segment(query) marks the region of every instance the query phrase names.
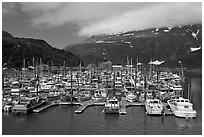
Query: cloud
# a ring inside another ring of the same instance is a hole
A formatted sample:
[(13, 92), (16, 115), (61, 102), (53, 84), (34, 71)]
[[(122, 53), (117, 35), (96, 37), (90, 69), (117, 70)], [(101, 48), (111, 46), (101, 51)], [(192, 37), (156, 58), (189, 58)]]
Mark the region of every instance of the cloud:
[(186, 25), (190, 24), (201, 23), (202, 21), (202, 11), (201, 4), (195, 3), (164, 3), (166, 4), (152, 5), (147, 8), (143, 8), (138, 10), (137, 9), (130, 11), (128, 11), (118, 16), (103, 19), (94, 23), (92, 23), (81, 29), (80, 34), (81, 35), (88, 35), (97, 34), (110, 33), (121, 32), (131, 30), (135, 30), (146, 29), (156, 27), (172, 27), (178, 25)]
[(5, 1), (2, 5), (2, 15), (3, 17), (11, 15), (15, 15), (17, 12), (17, 8), (18, 8), (16, 4), (17, 3), (5, 3)]
[(94, 3), (89, 2), (83, 3), (84, 2), (51, 3), (32, 3), (3, 3), (3, 12), (8, 13), (14, 11), (18, 8), (18, 11), (25, 13), (29, 17), (30, 21), (32, 27), (45, 28), (59, 27), (63, 25), (69, 24), (73, 24), (77, 25), (80, 29), (78, 34), (82, 36), (86, 36), (98, 34), (109, 33), (113, 33), (131, 30), (144, 29), (154, 27), (168, 26), (183, 25), (197, 23), (201, 23), (202, 19), (202, 3), (155, 3), (157, 2), (149, 3), (143, 3), (135, 2), (131, 3), (117, 2), (100, 3), (98, 2)]

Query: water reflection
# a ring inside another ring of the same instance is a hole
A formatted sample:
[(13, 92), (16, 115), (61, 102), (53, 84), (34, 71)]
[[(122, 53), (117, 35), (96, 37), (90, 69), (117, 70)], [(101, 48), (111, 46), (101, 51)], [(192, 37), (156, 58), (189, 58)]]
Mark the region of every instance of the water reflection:
[(105, 114), (104, 112), (104, 118), (106, 122), (107, 123), (114, 124), (118, 122), (120, 115), (118, 114)]
[(195, 125), (194, 119), (190, 119), (180, 118), (175, 118), (175, 121), (177, 126), (179, 130), (187, 129), (188, 128), (192, 128), (193, 126), (194, 123)]

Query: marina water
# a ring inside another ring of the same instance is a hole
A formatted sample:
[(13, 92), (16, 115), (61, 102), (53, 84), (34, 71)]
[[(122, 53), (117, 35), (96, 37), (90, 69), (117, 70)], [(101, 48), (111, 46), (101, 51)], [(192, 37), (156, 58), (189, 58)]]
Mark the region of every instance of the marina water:
[(133, 135), (155, 135), (159, 134), (163, 135), (167, 135), (194, 134), (192, 135), (202, 134), (202, 76), (194, 76), (190, 77), (186, 77), (186, 82), (184, 88), (184, 97), (188, 97), (188, 83), (191, 89), (189, 93), (190, 97), (190, 101), (194, 104), (194, 108), (197, 112), (197, 117), (194, 119), (190, 119), (178, 118), (174, 116), (150, 116), (145, 113), (145, 107), (127, 107), (127, 115), (110, 114), (106, 114), (102, 113), (104, 106), (97, 106), (89, 107), (81, 114), (75, 114), (74, 111), (80, 106), (74, 105), (76, 106), (64, 105), (54, 106), (43, 111), (39, 113), (33, 113), (26, 115), (15, 115), (10, 113), (6, 113), (2, 112), (2, 134), (5, 135), (70, 135)]

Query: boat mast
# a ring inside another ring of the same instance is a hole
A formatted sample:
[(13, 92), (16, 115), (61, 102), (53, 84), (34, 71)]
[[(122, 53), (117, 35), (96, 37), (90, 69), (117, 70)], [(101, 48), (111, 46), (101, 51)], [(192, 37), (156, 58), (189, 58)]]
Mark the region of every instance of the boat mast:
[(43, 75), (42, 72), (43, 74), (42, 67), (42, 59), (40, 57), (40, 73), (41, 77)]
[(131, 67), (130, 65), (131, 69), (131, 80), (132, 78), (132, 57), (131, 60)]
[(179, 61), (179, 62), (181, 66), (182, 79), (182, 83), (184, 80), (184, 76), (183, 69), (183, 65), (181, 61)]
[(36, 86), (36, 94), (38, 97), (38, 91), (39, 81), (39, 77), (38, 66), (39, 68), (38, 63), (38, 58), (37, 58), (36, 71), (36, 79), (37, 77)]
[(64, 69), (64, 73), (63, 75), (65, 78), (66, 74), (66, 68), (65, 59), (63, 63)]
[(25, 69), (25, 57), (23, 60), (23, 69)]
[(113, 84), (114, 96), (116, 96), (115, 89), (115, 72), (114, 70), (113, 80)]
[(126, 78), (127, 77), (126, 79), (130, 78), (129, 77), (129, 60), (127, 55), (127, 72), (126, 70), (127, 74)]
[(147, 92), (146, 94), (147, 90), (147, 87), (146, 74), (144, 74), (144, 86), (145, 98), (145, 102), (146, 100), (146, 96)]
[(191, 86), (192, 85), (188, 84), (188, 98), (190, 101), (190, 96)]
[(72, 103), (73, 99), (72, 101), (73, 96), (73, 92), (72, 87), (73, 89), (72, 80), (72, 68), (70, 69), (71, 75), (71, 100), (70, 98), (71, 102), (72, 105)]
[(32, 61), (33, 65), (33, 75), (35, 75), (35, 61), (34, 56)]

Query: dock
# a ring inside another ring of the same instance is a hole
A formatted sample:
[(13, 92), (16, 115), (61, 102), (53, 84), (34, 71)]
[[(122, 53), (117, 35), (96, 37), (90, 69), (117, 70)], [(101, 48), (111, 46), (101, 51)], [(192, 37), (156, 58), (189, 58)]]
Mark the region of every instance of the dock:
[(123, 97), (121, 98), (120, 107), (119, 114), (123, 114), (121, 115), (125, 114), (124, 115), (128, 112), (126, 112), (126, 102), (127, 104), (125, 97)]
[(75, 111), (76, 114), (80, 114), (89, 106), (98, 105), (102, 106), (105, 105), (105, 102), (98, 102), (90, 100), (91, 101), (87, 101), (80, 104), (82, 105)]
[(164, 113), (164, 115), (168, 116), (173, 115), (173, 112), (169, 109), (167, 108), (168, 104), (167, 103), (163, 103)]
[(122, 97), (120, 103), (120, 107), (119, 114), (124, 115), (127, 113), (126, 110), (127, 107), (134, 106), (144, 106), (144, 103), (142, 102), (130, 102), (126, 101), (126, 98), (124, 97)]
[(78, 108), (75, 112), (75, 113), (79, 114), (83, 112), (88, 106), (88, 103), (84, 103), (83, 105)]
[(48, 103), (50, 104), (47, 104), (38, 108), (33, 110), (33, 112), (37, 113), (41, 112), (41, 111), (46, 109), (54, 105), (53, 103)]

